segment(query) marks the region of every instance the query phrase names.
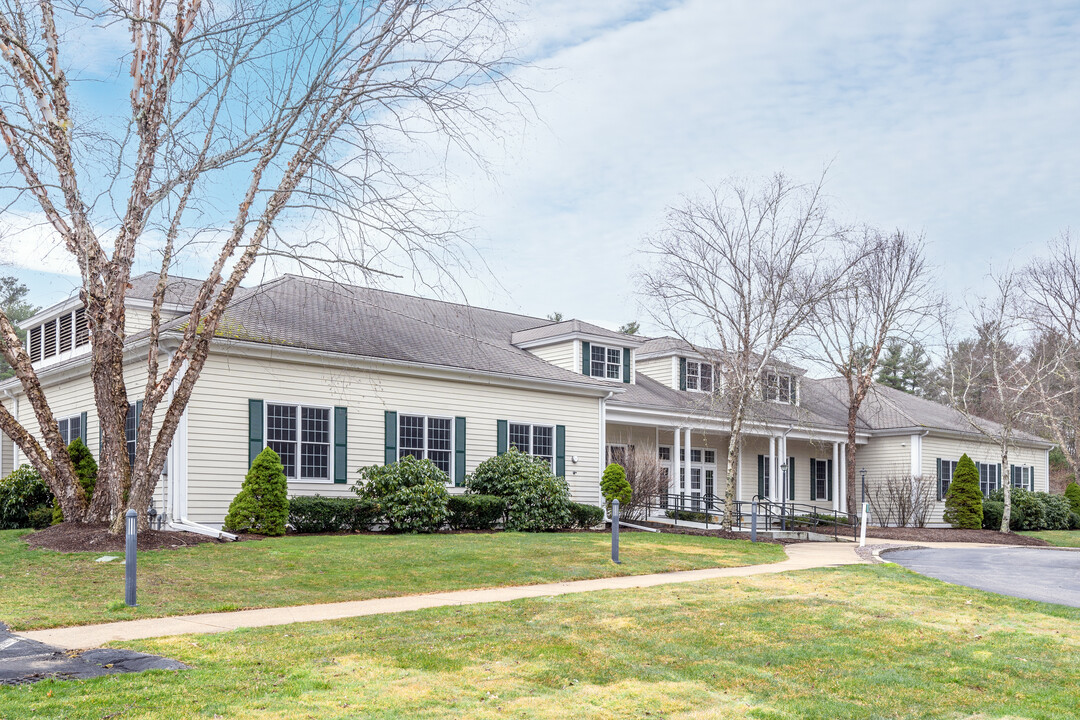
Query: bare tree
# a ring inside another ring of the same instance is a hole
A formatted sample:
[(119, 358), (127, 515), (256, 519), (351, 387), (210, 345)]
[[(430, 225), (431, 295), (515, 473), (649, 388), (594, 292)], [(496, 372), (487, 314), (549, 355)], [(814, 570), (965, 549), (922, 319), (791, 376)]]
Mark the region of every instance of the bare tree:
[(882, 526), (913, 527), (924, 527), (928, 519), (936, 497), (935, 486), (936, 478), (926, 478), (921, 475), (899, 474), (890, 474), (874, 484), (869, 496), (874, 516)]
[[(342, 262), (365, 274), (391, 271), (386, 255), (399, 255), (405, 268), (453, 258), (460, 239), (446, 226), (419, 149), (461, 153), (479, 160), (477, 139), (490, 136), (509, 113), (521, 118), (519, 89), (509, 77), (507, 33), (492, 0), (375, 0), (361, 4), (327, 0), (247, 0), (216, 5), (198, 0), (86, 4), (8, 0), (0, 12), (0, 132), (6, 147), (5, 208), (35, 211), (81, 269), (81, 295), (91, 331), (91, 373), (102, 436), (98, 485), (90, 504), (83, 495), (38, 376), (9, 318), (0, 313), (0, 350), (17, 375), (40, 429), (41, 442), (6, 409), (0, 409), (0, 429), (13, 438), (59, 500), (66, 519), (111, 522), (118, 532), (126, 508), (135, 509), (145, 527), (145, 513), (178, 424), (230, 301), (259, 257), (281, 258), (308, 270)], [(146, 355), (146, 380), (134, 464), (128, 463), (123, 426), (129, 405), (124, 377), (125, 299), (134, 265), (160, 257)], [(96, 117), (84, 108), (111, 86), (78, 80), (79, 47), (97, 40), (113, 48), (116, 28), (127, 28), (131, 43), (118, 49), (120, 70), (130, 67), (129, 103), (114, 116)], [(186, 262), (205, 276), (183, 324), (165, 353), (162, 310), (170, 277)]]
[[(1042, 380), (1055, 371), (1059, 359), (1029, 351), (1030, 330), (1021, 313), (1020, 277), (1014, 271), (992, 276), (996, 294), (979, 302), (971, 311), (978, 335), (976, 340), (953, 344), (947, 339), (946, 374), (949, 400), (977, 431), (1000, 447), (1002, 475), (1009, 473), (1009, 449), (1015, 435), (1031, 419)], [(1003, 489), (1004, 511), (1000, 531), (1008, 534), (1011, 509), (1011, 478), (998, 478)]]
[(714, 364), (717, 414), (726, 417), (729, 427), (723, 528), (730, 530), (734, 511), (737, 458), (745, 423), (761, 408), (763, 377), (806, 325), (823, 299), (835, 292), (844, 272), (835, 261), (842, 234), (832, 221), (822, 195), (822, 180), (813, 185), (799, 185), (780, 174), (756, 185), (730, 179), (699, 198), (688, 198), (668, 212), (664, 229), (645, 240), (646, 269), (641, 273), (641, 285), (650, 313), (659, 324), (686, 341)]
[(668, 482), (663, 473), (664, 469), (654, 448), (643, 446), (629, 446), (619, 459), (624, 468), (626, 476), (632, 490), (631, 499), (625, 508), (619, 510), (627, 520), (638, 521), (647, 520), (647, 505), (649, 501), (667, 490)]
[[(923, 238), (910, 236), (900, 230), (885, 234), (871, 228), (862, 230), (861, 242), (848, 245), (850, 271), (845, 282), (838, 287), (838, 292), (826, 295), (816, 309), (812, 331), (818, 342), (811, 345), (844, 380), (847, 388), (847, 431), (846, 464), (847, 487), (856, 488), (856, 433), (859, 409), (873, 386), (879, 359), (887, 341), (901, 339), (908, 342), (917, 342), (944, 305), (934, 290), (934, 273), (926, 261)], [(854, 493), (848, 493), (847, 512), (854, 517), (856, 510)]]
[(1057, 358), (1052, 370), (1039, 378), (1037, 407), (1038, 427), (1056, 442), (1074, 476), (1080, 469), (1080, 249), (1070, 234), (1066, 232), (1050, 243), (1047, 257), (1034, 259), (1024, 270), (1023, 299), (1024, 316), (1036, 331), (1033, 352), (1044, 358)]

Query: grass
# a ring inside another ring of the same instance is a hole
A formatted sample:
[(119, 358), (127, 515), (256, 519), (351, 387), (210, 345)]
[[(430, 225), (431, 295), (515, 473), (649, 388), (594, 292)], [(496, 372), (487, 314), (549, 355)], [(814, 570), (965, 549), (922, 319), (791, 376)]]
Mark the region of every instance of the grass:
[(158, 672), (0, 689), (0, 718), (359, 718), (518, 718), (524, 720), (616, 718), (755, 718), (759, 720), (849, 718), (1075, 718), (1080, 676), (1080, 610), (997, 596), (927, 579), (890, 564), (826, 569), (626, 591), (608, 591), (490, 605), (440, 608), (413, 613), (129, 643), (130, 647), (179, 659), (195, 667), (179, 673)]
[(610, 537), (603, 533), (412, 535), (297, 536), (231, 544), (204, 544), (190, 548), (139, 553), (138, 607), (123, 606), (124, 570), (122, 559), (108, 563), (94, 562), (102, 553), (59, 553), (29, 548), (20, 538), (26, 531), (0, 531), (0, 620), (17, 630), (95, 623), (138, 618), (363, 599), (451, 590), (776, 562), (786, 558), (781, 546), (680, 535), (635, 533), (622, 534), (623, 565), (610, 563)]
[(1061, 547), (1080, 547), (1080, 530), (1073, 531), (1065, 530), (1057, 531), (1028, 531), (1020, 532), (1019, 534), (1040, 538), (1053, 545)]

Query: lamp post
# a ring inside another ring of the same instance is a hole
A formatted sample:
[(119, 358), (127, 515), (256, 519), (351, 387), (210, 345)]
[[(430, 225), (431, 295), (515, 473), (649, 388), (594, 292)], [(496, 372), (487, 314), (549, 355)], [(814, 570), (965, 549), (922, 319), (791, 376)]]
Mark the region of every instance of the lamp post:
[(865, 503), (866, 490), (865, 479), (866, 473), (866, 469), (862, 468), (860, 471), (861, 475), (861, 502)]

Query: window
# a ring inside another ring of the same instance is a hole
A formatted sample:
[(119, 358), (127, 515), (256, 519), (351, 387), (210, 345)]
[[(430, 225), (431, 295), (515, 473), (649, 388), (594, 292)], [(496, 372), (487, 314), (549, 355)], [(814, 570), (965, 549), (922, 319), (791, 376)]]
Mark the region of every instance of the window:
[(662, 446), (658, 448), (658, 459), (662, 461), (671, 461), (671, 448), (666, 446)]
[(279, 455), (287, 477), (292, 479), (309, 480), (329, 480), (331, 424), (329, 408), (267, 403), (266, 408), (266, 444)]
[(700, 468), (690, 468), (691, 492), (696, 493), (700, 493), (701, 489), (701, 482), (702, 472)]
[(939, 500), (946, 497), (957, 463), (957, 461), (941, 460), (939, 467), (939, 486), (938, 490)]
[(978, 467), (980, 479), (980, 488), (983, 495), (987, 496), (993, 491), (1000, 487), (999, 466), (996, 464), (978, 463)]
[(686, 389), (703, 392), (712, 392), (713, 388), (713, 366), (708, 363), (687, 360), (686, 365)]
[(626, 462), (627, 453), (634, 450), (635, 445), (628, 445), (619, 444), (615, 445), (607, 445), (605, 455), (606, 460), (605, 464), (616, 463), (625, 467)]
[(590, 376), (616, 380), (621, 380), (623, 371), (622, 360), (622, 349), (601, 346), (593, 344), (590, 348)]
[(136, 450), (138, 419), (138, 403), (130, 403), (125, 420), (125, 438), (129, 464), (129, 468), (133, 468), (135, 460)]
[(399, 415), (399, 459), (406, 456), (430, 460), (451, 479), (453, 436), (453, 418), (413, 415)]
[(82, 428), (81, 416), (78, 415), (62, 419), (58, 421), (59, 431), (64, 441), (65, 445), (69, 444), (77, 437), (83, 437), (84, 428)]
[(701, 463), (702, 459), (702, 449), (691, 449), (690, 453), (691, 463)]
[(759, 464), (762, 464), (763, 476), (759, 494), (759, 498), (766, 499), (771, 497), (771, 489), (770, 485), (771, 473), (771, 458), (768, 456), (759, 456)]
[(829, 494), (829, 479), (828, 466), (829, 464), (827, 460), (814, 460), (813, 478), (814, 482), (814, 497), (818, 499), (827, 499)]
[(704, 450), (704, 462), (707, 464), (715, 464), (716, 461), (715, 452), (714, 450)]
[(510, 423), (508, 431), (510, 447), (517, 448), (520, 452), (545, 459), (553, 469), (554, 467), (554, 436), (555, 430), (554, 426)]
[(1029, 490), (1034, 490), (1034, 467), (1030, 466), (1022, 466), (1010, 465), (1011, 484), (1015, 487), (1018, 487)]
[(763, 380), (763, 399), (767, 401), (772, 401), (791, 404), (795, 404), (795, 383), (794, 378), (790, 375), (781, 375), (768, 373)]

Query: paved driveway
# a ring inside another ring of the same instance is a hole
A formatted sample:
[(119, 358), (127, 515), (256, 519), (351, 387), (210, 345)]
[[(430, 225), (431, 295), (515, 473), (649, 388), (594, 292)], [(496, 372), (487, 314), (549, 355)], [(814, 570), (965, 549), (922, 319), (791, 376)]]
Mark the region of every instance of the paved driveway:
[(1002, 547), (998, 548), (934, 548), (891, 551), (883, 554), (883, 559), (897, 563), (913, 571), (948, 582), (1001, 594), (1076, 607), (1080, 607), (1080, 552), (1037, 548)]

